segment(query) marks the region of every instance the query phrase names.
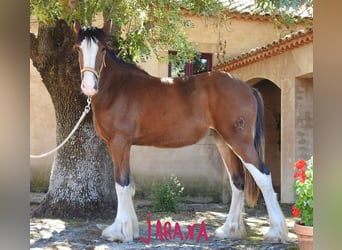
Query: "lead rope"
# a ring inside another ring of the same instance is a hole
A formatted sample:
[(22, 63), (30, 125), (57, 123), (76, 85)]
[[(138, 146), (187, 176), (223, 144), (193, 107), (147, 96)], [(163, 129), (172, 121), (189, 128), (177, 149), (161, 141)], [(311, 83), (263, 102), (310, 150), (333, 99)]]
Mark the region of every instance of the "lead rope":
[(78, 128), (81, 123), (85, 117), (89, 112), (91, 108), (90, 106), (91, 104), (91, 98), (92, 97), (88, 96), (87, 103), (81, 116), (79, 120), (76, 124), (75, 126), (66, 139), (58, 146), (50, 151), (49, 152), (38, 155), (31, 155), (30, 153), (30, 158), (42, 158), (49, 155), (53, 153), (62, 147), (70, 138), (75, 132)]

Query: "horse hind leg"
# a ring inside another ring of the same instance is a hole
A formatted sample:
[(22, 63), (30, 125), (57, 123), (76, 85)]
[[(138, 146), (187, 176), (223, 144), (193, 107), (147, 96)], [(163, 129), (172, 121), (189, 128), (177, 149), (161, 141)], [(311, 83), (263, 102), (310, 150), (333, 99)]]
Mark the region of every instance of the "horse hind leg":
[[(277, 196), (274, 191), (272, 183), (271, 174), (267, 174), (263, 173), (252, 164), (250, 163), (244, 163), (245, 166), (252, 175), (263, 194), (269, 216), (270, 223), (270, 227), (269, 231), (265, 234), (264, 239), (267, 242), (277, 243), (282, 242), (284, 243), (288, 241), (288, 231), (284, 216), (277, 200)], [(262, 162), (259, 164), (263, 164)]]
[(138, 222), (133, 203), (134, 189), (134, 185), (131, 180), (130, 176), (129, 165), (129, 159), (130, 145), (124, 146), (123, 140), (114, 140), (109, 144), (111, 155), (113, 160), (115, 173), (115, 185), (117, 197), (117, 212), (116, 217), (113, 224), (104, 229), (102, 233), (101, 238), (111, 241), (127, 242), (139, 237), (139, 231)]
[(215, 230), (215, 237), (219, 239), (223, 239), (227, 238), (232, 239), (241, 239), (246, 236), (246, 232), (245, 227), (243, 221), (243, 216), (242, 212), (244, 204), (244, 176), (243, 168), (240, 161), (224, 142), (220, 136), (214, 131), (214, 139), (223, 161), (226, 168), (232, 192), (232, 197), (229, 212), (226, 219), (225, 224)]
[(284, 216), (278, 203), (276, 194), (274, 191), (272, 183), (271, 174), (266, 166), (259, 157), (255, 149), (253, 144), (240, 146), (239, 144), (231, 145), (232, 149), (252, 176), (254, 180), (260, 189), (263, 195), (266, 204), (267, 210), (269, 215), (270, 227), (269, 231), (265, 234), (264, 239), (267, 242), (277, 243), (282, 242), (284, 243), (288, 241), (288, 231)]

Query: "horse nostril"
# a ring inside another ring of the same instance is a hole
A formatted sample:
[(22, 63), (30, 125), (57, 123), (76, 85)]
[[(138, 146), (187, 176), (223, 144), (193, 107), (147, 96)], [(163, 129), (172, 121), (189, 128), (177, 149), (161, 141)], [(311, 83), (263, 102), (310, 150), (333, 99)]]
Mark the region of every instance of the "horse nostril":
[(83, 87), (87, 88), (91, 87), (95, 85), (96, 84), (89, 81), (83, 81), (82, 84)]

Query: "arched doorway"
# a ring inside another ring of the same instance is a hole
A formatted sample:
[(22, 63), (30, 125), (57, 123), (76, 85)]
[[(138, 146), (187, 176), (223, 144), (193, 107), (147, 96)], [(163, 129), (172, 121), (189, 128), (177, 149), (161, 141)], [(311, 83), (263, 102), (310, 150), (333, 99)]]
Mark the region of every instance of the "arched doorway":
[(259, 79), (250, 82), (254, 82), (253, 87), (257, 88), (261, 93), (263, 97), (264, 103), (264, 114), (265, 136), (265, 162), (271, 171), (272, 177), (273, 186), (275, 191), (278, 195), (278, 199), (280, 199), (281, 183), (281, 89), (271, 81), (266, 79)]

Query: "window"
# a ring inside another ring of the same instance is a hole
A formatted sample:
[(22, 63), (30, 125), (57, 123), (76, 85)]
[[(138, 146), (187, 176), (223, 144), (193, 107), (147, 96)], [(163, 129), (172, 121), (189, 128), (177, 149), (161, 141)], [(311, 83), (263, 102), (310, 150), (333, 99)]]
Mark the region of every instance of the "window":
[[(194, 62), (192, 63), (186, 63), (184, 67), (184, 65), (175, 65), (170, 62), (169, 61), (168, 76), (171, 77), (188, 76), (204, 72), (211, 71), (212, 69), (212, 54), (206, 53), (202, 53), (200, 57), (196, 58)], [(169, 51), (169, 54), (173, 55), (177, 55), (177, 51)]]

